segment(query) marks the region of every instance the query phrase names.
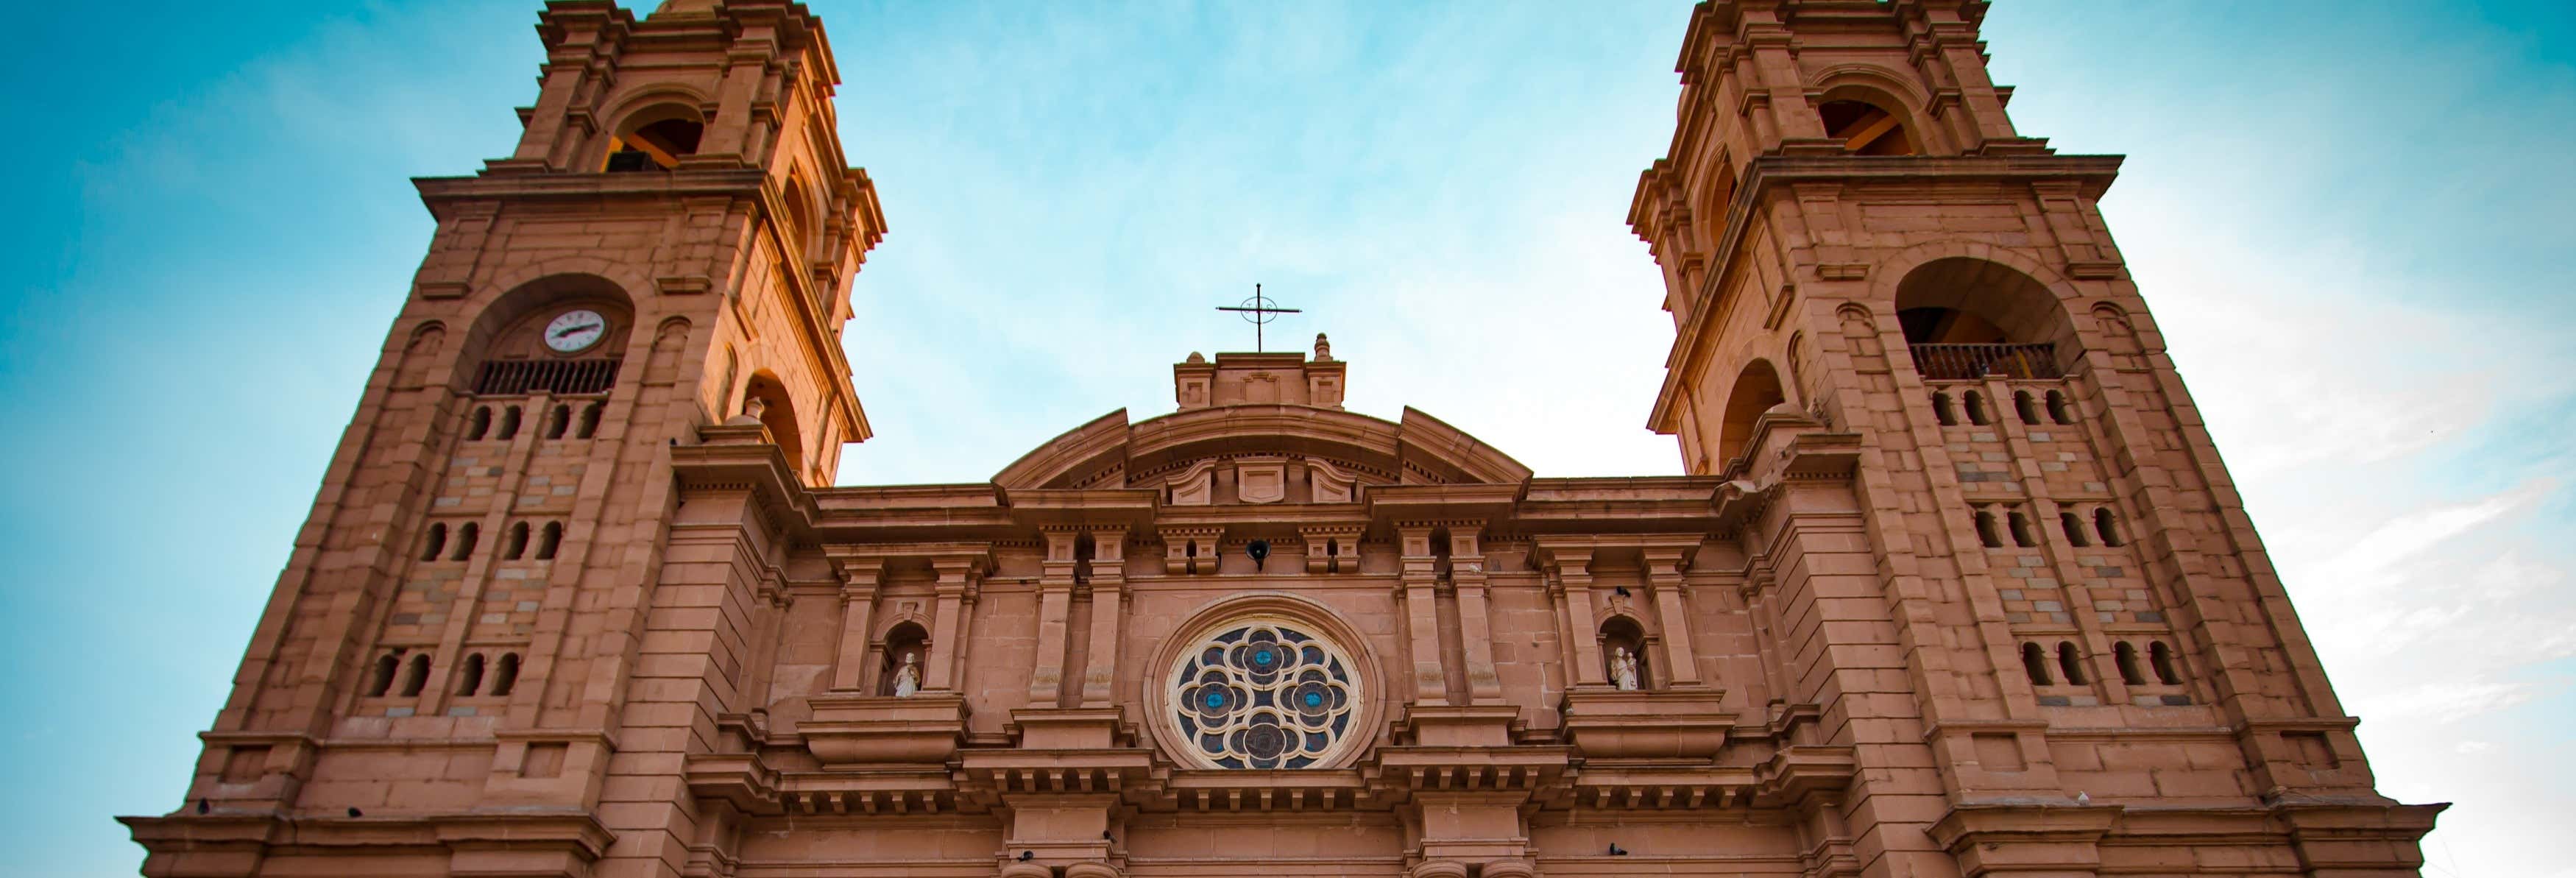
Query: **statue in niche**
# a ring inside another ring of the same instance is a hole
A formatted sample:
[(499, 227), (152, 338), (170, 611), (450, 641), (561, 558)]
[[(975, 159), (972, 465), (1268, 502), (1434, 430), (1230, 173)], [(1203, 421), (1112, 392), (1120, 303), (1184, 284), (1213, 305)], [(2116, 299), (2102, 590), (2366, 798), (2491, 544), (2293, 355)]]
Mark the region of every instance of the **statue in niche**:
[(1626, 691), (1633, 691), (1641, 689), (1638, 659), (1624, 644), (1613, 647), (1609, 662), (1612, 681), (1616, 689)]
[(919, 665), (919, 654), (915, 652), (907, 652), (903, 655), (902, 663), (895, 673), (892, 691), (894, 697), (907, 698), (919, 691), (921, 681)]

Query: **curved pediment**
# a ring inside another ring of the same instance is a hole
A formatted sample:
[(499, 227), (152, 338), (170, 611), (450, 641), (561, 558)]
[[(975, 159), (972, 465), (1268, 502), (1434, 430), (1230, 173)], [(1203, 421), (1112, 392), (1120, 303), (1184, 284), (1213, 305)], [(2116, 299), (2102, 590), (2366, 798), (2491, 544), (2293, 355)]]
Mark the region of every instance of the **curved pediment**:
[(1071, 430), (1023, 456), (993, 478), (1005, 489), (1129, 488), (1157, 490), (1171, 503), (1351, 502), (1365, 485), (1516, 484), (1529, 479), (1532, 471), (1496, 449), (1420, 411), (1408, 407), (1399, 423), (1337, 409), (1287, 404), (1253, 404), (1194, 409), (1130, 424), (1123, 409)]

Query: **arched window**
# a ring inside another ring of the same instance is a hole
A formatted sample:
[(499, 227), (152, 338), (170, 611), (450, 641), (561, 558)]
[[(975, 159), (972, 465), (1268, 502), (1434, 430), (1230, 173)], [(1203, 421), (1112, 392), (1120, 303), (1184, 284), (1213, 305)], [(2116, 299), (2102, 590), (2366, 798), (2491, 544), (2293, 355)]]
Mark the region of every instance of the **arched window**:
[(1935, 392), (1930, 396), (1937, 423), (1944, 426), (1956, 425), (1957, 421), (1951, 397), (1945, 392)]
[(1854, 154), (1874, 156), (1905, 156), (1918, 152), (1898, 115), (1873, 103), (1859, 100), (1828, 100), (1819, 105), (1819, 115), (1829, 138), (1840, 141), (1845, 150)]
[(514, 652), (506, 652), (500, 657), (495, 665), (490, 695), (494, 697), (502, 697), (510, 695), (515, 686), (520, 670), (520, 657)]
[(419, 695), (427, 683), (430, 670), (430, 663), (428, 654), (413, 654), (409, 661), (403, 679), (400, 695), (407, 697)]
[(577, 439), (590, 439), (594, 437), (600, 424), (603, 413), (603, 403), (595, 401), (586, 405), (582, 411), (576, 434)]
[(2141, 670), (2138, 653), (2134, 645), (2123, 640), (2115, 645), (2115, 663), (2124, 684), (2132, 686), (2141, 686), (2147, 683)]
[(446, 546), (448, 531), (447, 524), (443, 523), (432, 523), (427, 530), (421, 560), (428, 561), (439, 560)]
[(551, 440), (563, 439), (569, 429), (571, 420), (571, 410), (568, 404), (558, 404), (550, 408), (544, 438)]
[(2116, 523), (2114, 513), (2107, 507), (2097, 507), (2094, 511), (2094, 526), (2103, 546), (2116, 547), (2123, 545)]
[(503, 441), (508, 441), (514, 439), (521, 423), (522, 416), (520, 407), (516, 405), (510, 405), (505, 407), (496, 439)]
[(459, 697), (471, 697), (475, 695), (482, 684), (485, 672), (485, 659), (480, 653), (468, 655), (464, 661), (460, 674), (456, 692)]
[(612, 139), (603, 168), (607, 173), (677, 169), (682, 158), (694, 154), (699, 147), (704, 129), (699, 116), (693, 108), (677, 104), (668, 104), (647, 109), (629, 118), (620, 134)]
[(514, 523), (510, 526), (502, 556), (506, 560), (518, 560), (524, 557), (530, 536), (530, 527), (525, 521)]
[(2036, 401), (2033, 395), (2027, 391), (2016, 391), (2014, 395), (2015, 411), (2025, 425), (2039, 425), (2043, 423)]
[(373, 672), (366, 691), (367, 697), (383, 697), (389, 694), (399, 672), (400, 663), (396, 656), (387, 654), (380, 657), (375, 663)]
[(2008, 524), (2014, 545), (2018, 547), (2033, 547), (2037, 542), (2030, 518), (2023, 512), (2016, 509), (2008, 513)]
[(2049, 390), (2045, 397), (2047, 411), (2052, 422), (2061, 425), (2070, 425), (2075, 423), (2070, 403), (2065, 393), (2057, 390)]
[(1972, 425), (1986, 425), (1990, 422), (1983, 396), (1980, 391), (1970, 390), (1965, 392), (1963, 397), (1966, 416)]
[(2164, 685), (2180, 685), (2182, 681), (2176, 665), (2172, 649), (2163, 642), (2153, 642), (2150, 646), (2149, 655), (2150, 665), (2159, 682)]
[(483, 440), (492, 428), (492, 413), (489, 406), (477, 406), (471, 414), (465, 440)]
[(1757, 359), (1746, 365), (1739, 374), (1724, 404), (1717, 448), (1717, 459), (1729, 462), (1745, 452), (1753, 437), (1754, 426), (1761, 415), (1787, 401), (1775, 371), (1767, 361)]
[(1980, 541), (1986, 548), (1998, 548), (2004, 546), (1994, 514), (1986, 507), (1978, 507), (1974, 513), (1974, 524)]
[(2057, 656), (2060, 669), (2063, 673), (2063, 678), (2069, 685), (2081, 685), (2087, 683), (2087, 677), (2083, 671), (2081, 657), (2076, 646), (2069, 641), (2061, 641), (2057, 649)]
[(1599, 633), (1600, 651), (1605, 667), (1606, 678), (1618, 689), (1653, 689), (1653, 679), (1644, 647), (1644, 633), (1634, 620), (1623, 617), (1613, 617), (1603, 624)]
[(926, 632), (917, 624), (908, 621), (896, 625), (886, 634), (881, 667), (878, 674), (877, 693), (881, 696), (893, 696), (897, 694), (897, 682), (907, 664), (912, 667), (916, 687), (926, 684), (929, 642)]
[(2047, 657), (2044, 648), (2036, 643), (2025, 643), (2022, 648), (2022, 657), (2026, 673), (2033, 684), (2044, 686), (2053, 684), (2049, 674)]
[(550, 521), (545, 524), (541, 532), (535, 556), (536, 560), (553, 560), (559, 551), (563, 528), (562, 522)]
[(450, 560), (467, 560), (475, 548), (479, 538), (479, 524), (468, 522), (460, 526), (454, 551)]

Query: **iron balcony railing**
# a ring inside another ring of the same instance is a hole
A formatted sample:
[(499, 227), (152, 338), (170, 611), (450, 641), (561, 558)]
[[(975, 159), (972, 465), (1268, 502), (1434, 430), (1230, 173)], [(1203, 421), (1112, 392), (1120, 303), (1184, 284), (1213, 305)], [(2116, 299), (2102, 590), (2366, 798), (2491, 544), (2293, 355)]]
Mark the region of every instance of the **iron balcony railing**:
[(472, 391), (478, 395), (522, 395), (542, 390), (559, 395), (597, 394), (609, 391), (615, 382), (620, 360), (615, 358), (564, 360), (496, 360), (483, 363)]
[(2053, 343), (2032, 344), (1910, 344), (1914, 364), (1924, 380), (1972, 380), (1991, 374), (2020, 379), (2055, 379), (2064, 377)]

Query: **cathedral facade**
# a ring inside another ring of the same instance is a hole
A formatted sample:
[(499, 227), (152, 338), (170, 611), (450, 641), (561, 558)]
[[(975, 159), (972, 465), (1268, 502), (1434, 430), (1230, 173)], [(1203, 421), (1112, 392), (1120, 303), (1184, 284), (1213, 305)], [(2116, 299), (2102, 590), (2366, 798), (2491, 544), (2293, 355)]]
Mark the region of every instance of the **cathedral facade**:
[(836, 488), (840, 451), (871, 432), (841, 347), (853, 281), (887, 225), (868, 176), (844, 159), (831, 100), (838, 76), (821, 21), (785, 0), (674, 0), (641, 18), (604, 0), (550, 0), (539, 19), (546, 60), (520, 143), (473, 176), (417, 180), (437, 231), (187, 786), (170, 814), (126, 818), (152, 876), (536, 876), (610, 878), (1389, 876), (2412, 876), (2439, 807), (2379, 796), (2364, 755), (2096, 207), (2120, 159), (2060, 154), (2015, 130), (1985, 69), (1981, 0), (1707, 0), (1689, 14), (1675, 137), (1641, 178), (1628, 219), (1662, 269), (1677, 336), (1648, 427), (1677, 437), (1687, 476), (1553, 479), (1419, 410), (1390, 421), (1343, 409), (1350, 365), (1329, 352), (1193, 355), (1173, 366), (1174, 411), (1082, 423), (978, 483)]

